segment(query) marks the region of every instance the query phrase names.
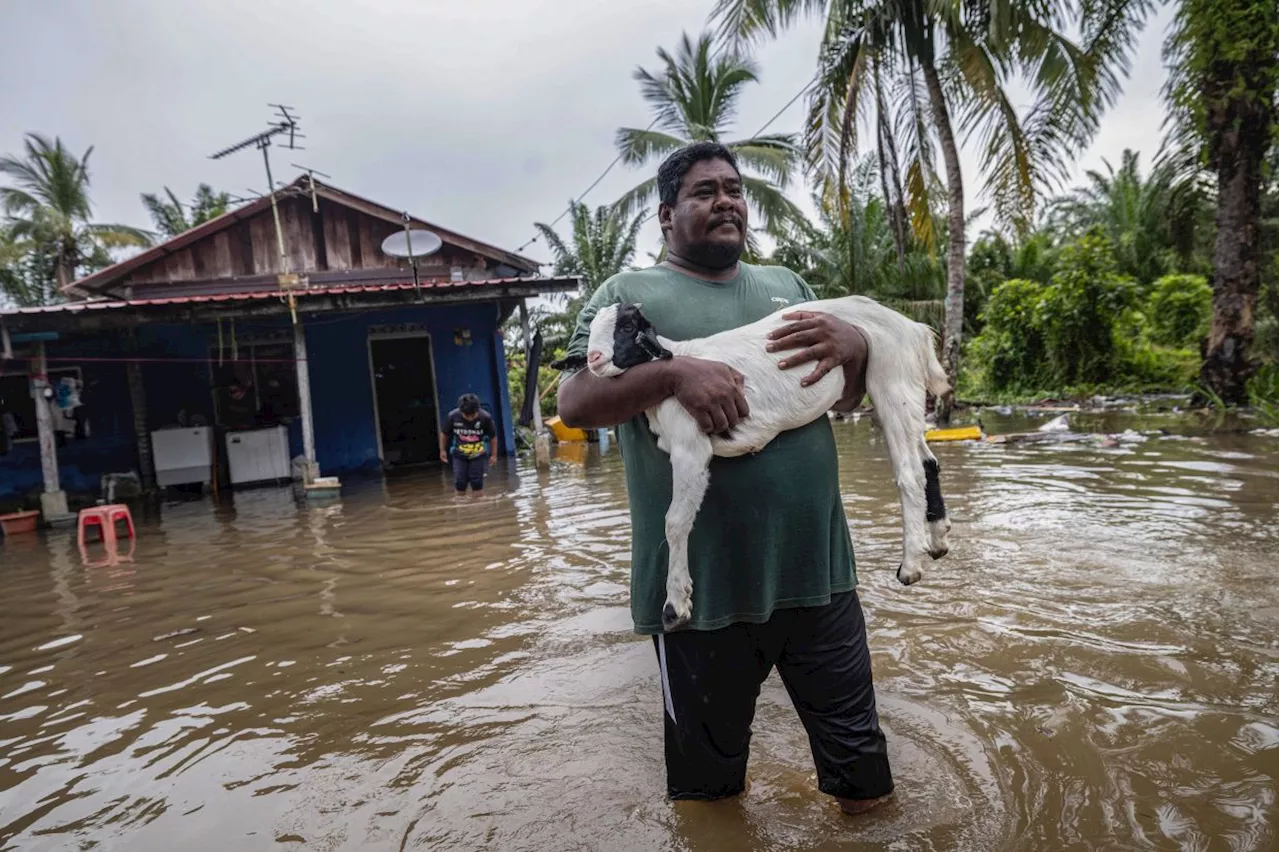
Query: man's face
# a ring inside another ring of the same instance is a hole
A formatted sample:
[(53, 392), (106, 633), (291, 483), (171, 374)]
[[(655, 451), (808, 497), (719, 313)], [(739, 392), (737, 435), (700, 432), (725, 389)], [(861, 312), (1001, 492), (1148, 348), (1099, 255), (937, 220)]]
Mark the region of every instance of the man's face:
[(684, 176), (674, 207), (659, 205), (659, 220), (671, 252), (681, 258), (711, 269), (726, 269), (738, 261), (746, 246), (747, 208), (743, 195), (740, 177), (732, 165), (721, 159), (709, 159), (696, 162)]
[(478, 411), (469, 413), (465, 412), (462, 412), (462, 416), (465, 421), (470, 422), (474, 422), (478, 417)]

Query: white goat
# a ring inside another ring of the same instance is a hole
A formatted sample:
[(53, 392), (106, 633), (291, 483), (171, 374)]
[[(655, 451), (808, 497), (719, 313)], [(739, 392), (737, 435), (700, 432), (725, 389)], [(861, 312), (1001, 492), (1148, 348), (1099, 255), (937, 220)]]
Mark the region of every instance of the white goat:
[[(672, 630), (688, 622), (692, 613), (692, 587), (687, 554), (688, 537), (708, 486), (711, 456), (733, 457), (760, 451), (781, 432), (801, 427), (823, 415), (843, 396), (843, 371), (837, 368), (809, 387), (800, 386), (801, 370), (781, 370), (777, 365), (788, 353), (766, 351), (769, 332), (787, 324), (780, 311), (749, 325), (699, 339), (675, 342), (658, 336), (638, 305), (611, 305), (601, 309), (591, 322), (586, 365), (597, 377), (615, 377), (634, 365), (675, 355), (723, 362), (741, 372), (750, 414), (728, 433), (706, 436), (686, 409), (673, 397), (645, 411), (659, 448), (671, 455), (673, 492), (665, 523), (669, 554), (666, 600), (663, 613), (664, 630)], [(938, 462), (924, 440), (926, 391), (939, 396), (950, 390), (946, 376), (935, 355), (933, 330), (865, 297), (851, 296), (797, 305), (787, 311), (826, 312), (863, 330), (869, 344), (865, 383), (886, 440), (903, 511), (903, 553), (896, 577), (907, 586), (921, 579), (925, 556), (936, 559), (946, 554), (951, 523), (946, 515), (938, 478)]]

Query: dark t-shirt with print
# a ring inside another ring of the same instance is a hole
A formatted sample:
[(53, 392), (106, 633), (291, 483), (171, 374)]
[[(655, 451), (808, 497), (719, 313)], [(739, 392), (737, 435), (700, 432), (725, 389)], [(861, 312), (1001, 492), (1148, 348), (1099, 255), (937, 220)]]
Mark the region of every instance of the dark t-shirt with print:
[(450, 438), (449, 451), (453, 456), (470, 459), (486, 455), (489, 451), (491, 441), (496, 438), (496, 429), (492, 416), (483, 410), (479, 411), (475, 420), (467, 421), (459, 410), (454, 408), (446, 417), (444, 432)]

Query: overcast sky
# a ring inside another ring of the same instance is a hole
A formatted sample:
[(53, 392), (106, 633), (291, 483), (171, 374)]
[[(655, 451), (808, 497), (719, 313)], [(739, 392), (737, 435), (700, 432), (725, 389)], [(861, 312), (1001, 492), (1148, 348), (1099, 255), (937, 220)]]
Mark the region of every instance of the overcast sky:
[[(222, 0), (200, 3), (169, 0), (5, 0), (3, 78), (0, 82), (0, 151), (17, 152), (27, 130), (58, 136), (75, 152), (92, 145), (92, 196), (97, 220), (150, 226), (137, 194), (167, 186), (186, 199), (200, 181), (238, 194), (265, 188), (261, 159), (253, 149), (213, 162), (207, 155), (266, 127), (270, 101), (293, 105), (301, 116), (307, 151), (272, 150), (276, 177), (291, 180), (294, 161), (330, 173), (332, 184), (511, 250), (533, 237), (532, 221), (549, 221), (594, 180), (614, 156), (614, 134), (619, 126), (645, 126), (651, 117), (630, 74), (637, 65), (656, 68), (655, 47), (673, 48), (683, 29), (695, 34), (703, 28), (712, 0), (648, 0), (640, 2), (489, 0), (308, 0)], [(1148, 163), (1162, 136), (1160, 45), (1171, 14), (1165, 8), (1142, 35), (1129, 84), (1079, 168), (1099, 168), (1104, 157), (1116, 164), (1124, 147), (1139, 149)], [(762, 82), (745, 90), (737, 126), (743, 134), (755, 131), (807, 83), (813, 68), (820, 29), (812, 21), (758, 51)], [(584, 200), (592, 205), (610, 202), (646, 176), (620, 165)], [(798, 130), (804, 110), (801, 100), (772, 125), (770, 131)], [(980, 203), (976, 159), (965, 152), (969, 204)], [(658, 233), (651, 221), (643, 235), (638, 260), (656, 248)], [(540, 242), (524, 251), (537, 260), (550, 259)]]

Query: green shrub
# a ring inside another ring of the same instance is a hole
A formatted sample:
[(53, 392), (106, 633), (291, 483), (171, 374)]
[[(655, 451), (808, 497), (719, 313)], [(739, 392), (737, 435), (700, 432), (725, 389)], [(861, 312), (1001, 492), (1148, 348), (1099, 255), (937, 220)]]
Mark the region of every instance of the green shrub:
[[(518, 418), (523, 399), (527, 362), (524, 352), (508, 350), (507, 355), (507, 379), (512, 408)], [(540, 390), (548, 388), (560, 373), (546, 365), (553, 359), (564, 354), (560, 351), (552, 352), (544, 349), (538, 371), (538, 385)], [(556, 391), (552, 390), (542, 398), (540, 408), (544, 419), (556, 414)]]
[(1155, 342), (1169, 346), (1197, 348), (1200, 339), (1207, 335), (1212, 315), (1213, 291), (1203, 277), (1194, 275), (1167, 275), (1153, 283), (1147, 305), (1150, 338)]
[[(982, 397), (1086, 391), (1119, 391), (1186, 390), (1194, 384), (1199, 365), (1198, 352), (1184, 346), (1162, 345), (1154, 340), (1150, 327), (1150, 300), (1141, 309), (1138, 291), (1132, 280), (1117, 274), (1109, 243), (1098, 232), (1091, 232), (1062, 250), (1048, 284), (1022, 279), (1007, 280), (994, 289), (984, 312), (984, 327), (967, 351), (971, 361), (963, 375), (965, 392), (972, 397)], [(1166, 283), (1160, 303), (1182, 303), (1180, 292), (1189, 288)]]
[(1063, 384), (1100, 384), (1113, 380), (1119, 367), (1116, 327), (1125, 313), (1136, 301), (1135, 286), (1131, 279), (1118, 275), (1109, 241), (1095, 228), (1063, 250), (1042, 307), (1041, 322), (1046, 347), (1054, 376)]
[(1041, 319), (1047, 292), (1046, 286), (1034, 281), (1013, 279), (1000, 284), (991, 294), (983, 315), (984, 328), (970, 346), (973, 356), (983, 367), (984, 383), (994, 390), (1001, 391), (1032, 387), (1046, 378), (1047, 357)]
[(1200, 365), (1199, 353), (1192, 350), (1158, 346), (1140, 340), (1126, 349), (1122, 364), (1122, 371), (1113, 383), (1115, 389), (1141, 392), (1158, 391), (1190, 391), (1196, 387)]
[(1280, 412), (1280, 369), (1275, 362), (1263, 364), (1247, 384), (1246, 389), (1250, 406), (1256, 409), (1270, 425), (1276, 425)]

